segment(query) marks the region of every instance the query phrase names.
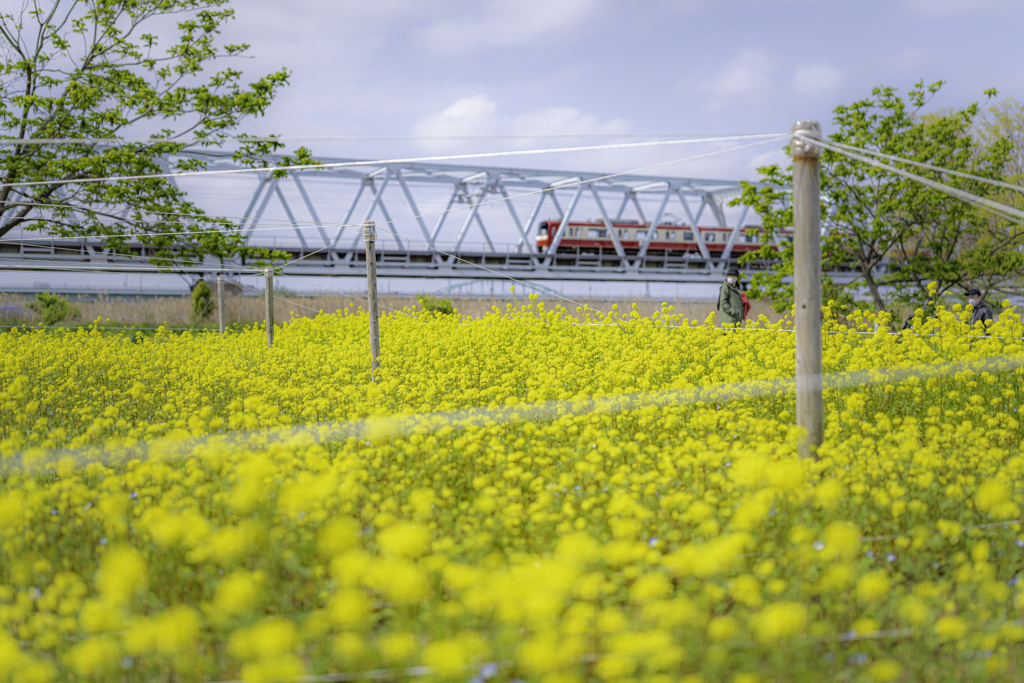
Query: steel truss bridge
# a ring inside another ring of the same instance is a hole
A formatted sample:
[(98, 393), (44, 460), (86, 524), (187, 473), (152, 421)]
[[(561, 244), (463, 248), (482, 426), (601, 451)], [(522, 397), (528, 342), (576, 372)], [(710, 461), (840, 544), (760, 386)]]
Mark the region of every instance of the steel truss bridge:
[[(289, 173), (284, 179), (263, 171), (244, 211), (237, 212), (239, 229), (252, 246), (271, 246), (290, 255), (282, 273), (297, 276), (365, 276), (365, 253), (358, 224), (371, 219), (378, 223), (377, 276), (425, 278), (613, 281), (686, 283), (721, 282), (727, 269), (737, 264), (733, 252), (749, 211), (743, 206), (732, 226), (727, 224), (725, 204), (740, 194), (739, 182), (660, 176), (553, 171), (434, 163), (405, 162), (352, 165)], [(69, 267), (82, 264), (108, 272), (135, 272), (148, 267), (146, 246), (131, 244), (132, 256), (111, 253), (95, 240), (28, 237), (0, 244), (0, 267), (45, 268), (47, 263)], [(611, 222), (628, 219), (660, 225), (671, 210), (684, 224), (731, 228), (723, 251), (712, 255), (696, 230), (698, 250), (685, 253), (648, 249), (655, 231), (650, 230), (639, 248), (623, 249)], [(575, 249), (568, 253), (555, 253), (566, 223), (580, 219), (584, 202), (594, 209), (609, 230), (614, 248)], [(481, 206), (504, 205), (514, 230), (513, 243), (498, 243), (491, 237)], [(330, 194), (351, 197), (343, 216), (325, 216), (315, 205), (307, 184), (327, 182)], [(294, 233), (289, 246), (271, 245), (260, 239), (267, 211), (273, 204), (286, 218), (273, 221)], [(550, 250), (540, 252), (536, 245), (536, 224), (554, 215), (563, 221)], [(248, 268), (243, 259), (223, 263), (212, 258), (183, 270), (213, 273), (226, 267)], [(211, 170), (238, 169), (229, 154), (182, 154), (206, 160)], [(426, 196), (434, 203), (446, 196), (443, 210), (422, 210)], [(296, 199), (303, 205), (311, 220), (296, 218)], [(355, 159), (320, 159), (323, 163), (355, 163)], [(466, 239), (475, 231), (484, 241), (472, 245)], [(268, 156), (267, 164), (278, 165), (280, 157)], [(849, 279), (851, 274), (833, 273), (834, 279)]]

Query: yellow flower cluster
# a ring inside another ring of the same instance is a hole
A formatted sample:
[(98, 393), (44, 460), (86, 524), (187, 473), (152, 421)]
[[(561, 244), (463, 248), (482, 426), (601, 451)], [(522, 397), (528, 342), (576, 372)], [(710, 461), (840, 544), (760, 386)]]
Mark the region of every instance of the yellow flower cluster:
[[(0, 681), (276, 681), (304, 676), (389, 670), (385, 677), (542, 682), (649, 680), (667, 682), (1020, 680), (1024, 587), (1016, 583), (1024, 560), (1020, 510), (1024, 495), (1019, 369), (906, 378), (826, 390), (826, 437), (817, 461), (797, 460), (793, 395), (772, 391), (674, 402), (661, 392), (792, 377), (794, 339), (784, 323), (729, 330), (677, 317), (668, 306), (652, 316), (574, 314), (533, 302), (476, 319), (405, 313), (382, 320), (383, 360), (376, 384), (370, 382), (366, 315), (352, 310), (289, 322), (268, 350), (260, 330), (131, 338), (93, 330), (16, 331), (0, 337)], [(1022, 320), (1007, 305), (987, 334), (968, 328), (969, 312), (944, 309), (895, 336), (886, 315), (826, 311), (825, 372), (874, 370), (1022, 354)]]

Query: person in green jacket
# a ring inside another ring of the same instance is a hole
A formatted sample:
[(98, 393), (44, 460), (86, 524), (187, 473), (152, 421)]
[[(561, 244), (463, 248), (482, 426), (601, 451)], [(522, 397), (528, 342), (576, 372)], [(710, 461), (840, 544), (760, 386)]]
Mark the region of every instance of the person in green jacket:
[(721, 285), (718, 308), (722, 315), (721, 323), (738, 325), (742, 323), (745, 317), (744, 305), (742, 292), (739, 288), (739, 271), (732, 267), (727, 273), (726, 281)]

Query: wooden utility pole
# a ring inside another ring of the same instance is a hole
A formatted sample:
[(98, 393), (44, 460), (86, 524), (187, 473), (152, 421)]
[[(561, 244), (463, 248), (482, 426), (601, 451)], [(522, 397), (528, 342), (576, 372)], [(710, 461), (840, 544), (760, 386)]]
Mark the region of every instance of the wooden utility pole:
[(369, 325), (371, 360), (371, 381), (376, 382), (376, 377), (380, 352), (379, 326), (377, 292), (377, 282), (375, 256), (376, 227), (374, 222), (368, 221), (363, 223), (363, 235), (366, 251), (366, 268), (367, 272)]
[(225, 292), (224, 285), (224, 278), (222, 274), (217, 277), (217, 302), (219, 325), (220, 334), (223, 335), (226, 330)]
[(797, 425), (805, 430), (806, 434), (799, 446), (799, 456), (817, 458), (817, 450), (823, 441), (824, 418), (822, 375), (821, 306), (821, 255), (820, 232), (821, 209), (820, 198), (820, 149), (799, 136), (821, 140), (821, 127), (816, 120), (797, 121), (792, 127), (791, 149), (793, 160), (794, 275), (796, 366), (796, 411)]
[(273, 281), (274, 271), (272, 267), (266, 267), (265, 272), (266, 315), (267, 346), (272, 348), (274, 333), (274, 306)]

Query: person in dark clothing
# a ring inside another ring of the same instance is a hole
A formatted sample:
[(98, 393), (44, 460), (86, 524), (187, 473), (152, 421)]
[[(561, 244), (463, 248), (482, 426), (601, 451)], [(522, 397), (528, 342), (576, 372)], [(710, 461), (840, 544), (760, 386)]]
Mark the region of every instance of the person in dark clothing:
[(722, 324), (741, 325), (749, 310), (749, 304), (739, 287), (739, 271), (732, 267), (727, 273), (726, 281), (721, 286), (717, 309), (722, 313)]
[(967, 291), (968, 302), (973, 307), (973, 311), (971, 321), (971, 327), (974, 328), (976, 323), (981, 322), (984, 330), (993, 323), (993, 315), (988, 305), (982, 298), (981, 292), (975, 288)]

